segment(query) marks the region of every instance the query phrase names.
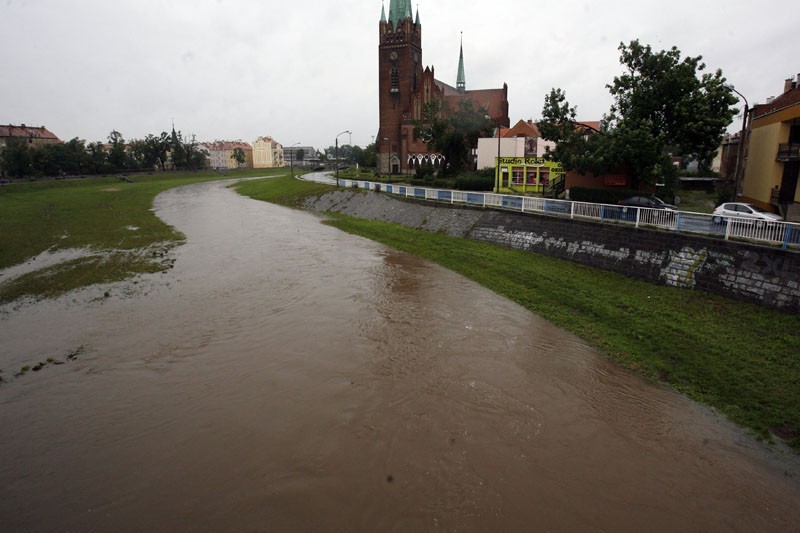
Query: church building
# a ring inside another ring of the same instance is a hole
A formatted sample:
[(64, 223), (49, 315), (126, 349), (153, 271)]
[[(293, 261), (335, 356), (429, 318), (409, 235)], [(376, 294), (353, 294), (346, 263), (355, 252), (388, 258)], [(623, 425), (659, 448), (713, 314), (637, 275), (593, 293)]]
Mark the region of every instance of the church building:
[(379, 26), (379, 129), (376, 141), (379, 172), (385, 174), (412, 174), (418, 166), (430, 162), (435, 168), (444, 165), (442, 154), (430, 153), (425, 143), (415, 137), (413, 121), (422, 119), (424, 105), (434, 99), (440, 99), (444, 113), (458, 109), (459, 100), (471, 99), (475, 108), (485, 108), (491, 120), (499, 127), (509, 127), (507, 88), (506, 83), (500, 89), (467, 90), (463, 57), (463, 45), (460, 52), (456, 87), (435, 79), (433, 66), (422, 67), (422, 31), (418, 7), (413, 19), (410, 0), (390, 0), (388, 18), (383, 6)]

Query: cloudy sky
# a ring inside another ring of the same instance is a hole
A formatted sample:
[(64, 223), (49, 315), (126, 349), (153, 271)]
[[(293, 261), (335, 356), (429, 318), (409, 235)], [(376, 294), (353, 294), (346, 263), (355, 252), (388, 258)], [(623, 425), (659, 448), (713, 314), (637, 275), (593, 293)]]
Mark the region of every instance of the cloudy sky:
[[(377, 49), (381, 0), (191, 0), (0, 0), (0, 124), (44, 125), (62, 139), (103, 140), (115, 128), (128, 140), (170, 130), (173, 118), (176, 128), (201, 140), (251, 140), (269, 134), (287, 146), (296, 142), (321, 148), (332, 145), (338, 132), (352, 130), (352, 144), (368, 145), (378, 128)], [(664, 1), (504, 0), (473, 2), (450, 0), (418, 0), (423, 32), (423, 64), (435, 66), (436, 77), (455, 86), (460, 31), (463, 35), (467, 89), (493, 88), (508, 82), (511, 121), (540, 117), (545, 94), (554, 86), (564, 89), (580, 120), (599, 120), (611, 103), (606, 86), (620, 71), (618, 45), (636, 38), (658, 50), (676, 46), (686, 55), (702, 55), (710, 69), (718, 68), (753, 105), (781, 92), (784, 80), (799, 73), (796, 0), (682, 0)], [(345, 134), (339, 143), (351, 141)]]

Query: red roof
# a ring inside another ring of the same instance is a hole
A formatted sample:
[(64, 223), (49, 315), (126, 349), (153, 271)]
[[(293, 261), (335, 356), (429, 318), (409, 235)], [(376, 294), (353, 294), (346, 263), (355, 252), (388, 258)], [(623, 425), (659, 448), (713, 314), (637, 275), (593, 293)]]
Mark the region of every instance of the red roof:
[(760, 118), (766, 115), (791, 107), (800, 103), (800, 87), (796, 87), (775, 98), (772, 102), (765, 104), (755, 105), (753, 109), (755, 119)]
[(23, 124), (18, 126), (14, 125), (0, 125), (0, 138), (21, 138), (47, 140), (56, 142), (60, 142), (60, 139), (55, 135), (44, 127), (30, 127)]

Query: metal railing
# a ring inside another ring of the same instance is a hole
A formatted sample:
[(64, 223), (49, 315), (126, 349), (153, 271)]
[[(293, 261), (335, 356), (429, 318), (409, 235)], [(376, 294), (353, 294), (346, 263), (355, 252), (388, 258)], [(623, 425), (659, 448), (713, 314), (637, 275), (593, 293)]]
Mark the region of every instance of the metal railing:
[(648, 208), (579, 202), (546, 198), (490, 193), (435, 189), (413, 186), (344, 179), (340, 179), (342, 186), (385, 192), (392, 195), (464, 205), (502, 209), (526, 213), (532, 213), (607, 223), (618, 223), (637, 227), (646, 227), (675, 232), (711, 235), (729, 240), (733, 239), (778, 246), (784, 249), (791, 247), (800, 247), (800, 224), (718, 216), (709, 214)]

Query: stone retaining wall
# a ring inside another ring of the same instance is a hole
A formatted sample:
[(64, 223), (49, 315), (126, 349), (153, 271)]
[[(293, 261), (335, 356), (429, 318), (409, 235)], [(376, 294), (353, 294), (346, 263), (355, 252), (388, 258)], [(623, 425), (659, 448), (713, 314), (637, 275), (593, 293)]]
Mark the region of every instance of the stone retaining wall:
[(762, 246), (750, 245), (700, 236), (638, 228), (609, 223), (604, 224), (556, 217), (474, 208), (399, 198), (371, 191), (335, 191), (309, 201), (307, 207), (316, 211), (332, 211), (366, 219), (387, 221), (415, 228), (484, 241), (564, 259), (620, 273), (655, 283), (715, 293), (795, 313), (800, 312), (800, 253)]

